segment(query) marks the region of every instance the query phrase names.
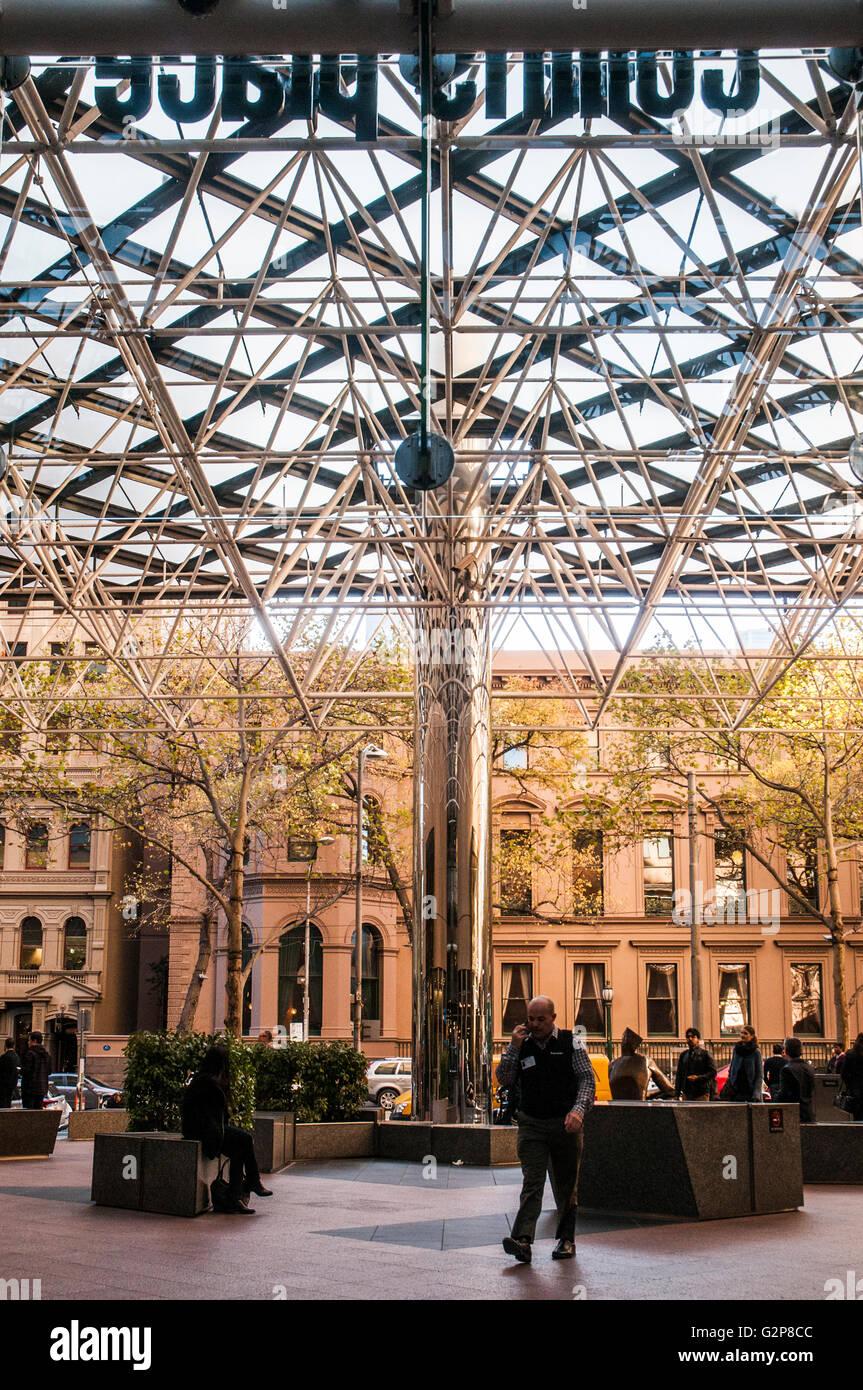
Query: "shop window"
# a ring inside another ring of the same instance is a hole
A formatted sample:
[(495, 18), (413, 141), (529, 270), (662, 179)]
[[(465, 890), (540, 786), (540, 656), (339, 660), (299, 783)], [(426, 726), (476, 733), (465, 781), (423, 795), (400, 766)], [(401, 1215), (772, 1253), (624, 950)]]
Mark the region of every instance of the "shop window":
[(86, 961), (86, 944), (87, 932), (85, 922), (78, 916), (67, 919), (64, 930), (64, 971), (84, 970)]
[(69, 868), (76, 869), (89, 869), (91, 858), (91, 830), (88, 822), (80, 822), (71, 826), (69, 834)]
[(674, 892), (673, 849), (673, 830), (670, 824), (657, 825), (643, 841), (644, 913), (653, 916), (671, 916)]
[(746, 921), (745, 849), (742, 835), (732, 827), (717, 827), (714, 834), (715, 888), (715, 920), (722, 923), (733, 923)]
[(678, 1010), (677, 965), (672, 963), (649, 963), (646, 967), (646, 1030), (648, 1035), (669, 1035), (678, 1036)]
[(604, 1006), (602, 999), (602, 990), (604, 983), (604, 965), (593, 963), (575, 963), (573, 969), (574, 997), (574, 1026), (584, 1028), (588, 1034), (604, 1036), (605, 1032)]
[(819, 902), (818, 879), (818, 861), (817, 844), (811, 841), (802, 841), (796, 845), (786, 848), (787, 883), (809, 906), (804, 906), (789, 895), (788, 906), (789, 915), (806, 915), (810, 912), (817, 913)]
[[(290, 1035), (290, 1025), (304, 1022), (305, 947), (305, 923), (291, 929), (281, 937), (279, 953), (278, 1020)], [(322, 938), (320, 930), (313, 923), (309, 928), (310, 949), (309, 976), (309, 1036), (320, 1037), (322, 1022)]]
[[(362, 1021), (380, 1020), (382, 942), (378, 929), (365, 924), (362, 929)], [(354, 951), (356, 940), (355, 931), (351, 938), (352, 956), (351, 995), (356, 994), (355, 959)]]
[(792, 1033), (820, 1036), (824, 1036), (824, 1025), (822, 983), (822, 966), (818, 963), (790, 963)]
[(531, 830), (526, 827), (505, 827), (501, 828), (499, 840), (500, 874), (500, 905), (502, 914), (517, 915), (529, 913), (532, 909), (532, 859), (533, 855)]
[(504, 1035), (511, 1034), (517, 1025), (527, 1023), (527, 1006), (533, 995), (533, 968), (531, 963), (503, 963), (501, 967), (502, 1031)]
[(573, 914), (577, 916), (602, 916), (604, 904), (603, 843), (602, 833), (588, 830), (577, 830), (572, 835)]
[(27, 827), (25, 841), (25, 868), (30, 869), (41, 869), (46, 867), (48, 863), (49, 834), (47, 824), (43, 822), (34, 822)]
[(21, 926), (21, 932), (19, 962), (19, 969), (23, 971), (41, 969), (43, 953), (43, 929), (41, 921), (37, 918), (31, 916), (24, 919)]
[(750, 989), (749, 966), (745, 964), (719, 964), (719, 1000), (720, 1034), (726, 1036), (737, 1034), (744, 1024), (750, 1024)]

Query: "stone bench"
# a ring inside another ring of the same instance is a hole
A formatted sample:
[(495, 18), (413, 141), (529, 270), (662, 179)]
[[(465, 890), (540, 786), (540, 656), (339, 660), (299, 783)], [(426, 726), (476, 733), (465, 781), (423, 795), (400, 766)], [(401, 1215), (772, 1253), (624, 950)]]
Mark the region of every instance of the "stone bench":
[(59, 1110), (1, 1109), (0, 1114), (0, 1159), (19, 1159), (52, 1156), (61, 1117)]
[(177, 1133), (131, 1131), (121, 1134), (95, 1133), (94, 1142), (91, 1199), (95, 1204), (170, 1215), (194, 1217), (210, 1208), (209, 1186), (218, 1174), (218, 1161), (204, 1158), (199, 1141), (184, 1139)]
[(261, 1173), (269, 1173), (278, 1171), (294, 1159), (294, 1112), (276, 1112), (254, 1111), (253, 1142), (256, 1160)]
[(814, 1125), (801, 1125), (801, 1134), (803, 1181), (809, 1184), (863, 1184), (863, 1123), (818, 1123)]

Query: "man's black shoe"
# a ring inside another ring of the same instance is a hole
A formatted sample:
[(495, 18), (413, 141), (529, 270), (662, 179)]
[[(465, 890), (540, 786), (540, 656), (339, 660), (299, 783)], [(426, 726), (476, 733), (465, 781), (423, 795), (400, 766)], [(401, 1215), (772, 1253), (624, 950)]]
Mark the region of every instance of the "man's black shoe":
[(552, 1258), (557, 1260), (573, 1258), (575, 1255), (575, 1245), (573, 1241), (562, 1239), (557, 1242), (552, 1254)]
[(505, 1237), (502, 1243), (505, 1252), (514, 1256), (519, 1262), (531, 1263), (531, 1243), (525, 1239), (517, 1239), (510, 1237)]

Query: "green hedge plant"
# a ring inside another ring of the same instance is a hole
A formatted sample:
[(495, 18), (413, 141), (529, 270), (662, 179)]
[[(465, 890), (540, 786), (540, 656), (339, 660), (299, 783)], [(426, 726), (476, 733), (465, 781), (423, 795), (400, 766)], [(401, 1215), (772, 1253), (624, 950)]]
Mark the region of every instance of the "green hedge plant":
[(230, 1088), (229, 1122), (239, 1128), (252, 1130), (255, 1105), (255, 1071), (252, 1048), (231, 1034), (136, 1032), (130, 1036), (125, 1049), (127, 1064), (124, 1092), (132, 1130), (157, 1130), (179, 1132), (181, 1128), (181, 1100), (186, 1084), (198, 1069), (208, 1048), (217, 1044), (228, 1049)]
[(351, 1120), (369, 1097), (366, 1076), (367, 1059), (346, 1042), (293, 1042), (285, 1040), (283, 1046), (271, 1047), (261, 1045), (254, 1047), (257, 1105), (258, 1110), (292, 1110), (299, 1122), (316, 1122)]

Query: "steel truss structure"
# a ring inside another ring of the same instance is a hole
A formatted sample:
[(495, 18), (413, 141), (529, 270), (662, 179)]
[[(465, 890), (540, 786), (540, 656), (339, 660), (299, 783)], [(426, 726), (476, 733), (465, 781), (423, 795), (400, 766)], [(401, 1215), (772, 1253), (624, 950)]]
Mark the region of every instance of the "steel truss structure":
[[(197, 124), (172, 123), (162, 110), (121, 117), (129, 78), (107, 78), (118, 111), (100, 110), (93, 59), (44, 59), (4, 101), (0, 171), (0, 417), (8, 467), (1, 486), (2, 707), (43, 728), (52, 704), (26, 692), (17, 640), (39, 614), (46, 643), (69, 619), (127, 675), (130, 692), (158, 698), (163, 642), (175, 641), (174, 614), (230, 612), (274, 648), (310, 724), (338, 716), (339, 687), (319, 688), (326, 644), (348, 634), (359, 656), (380, 620), (412, 628), (419, 608), (455, 604), (460, 576), (435, 566), (428, 525), (453, 514), (451, 494), (406, 492), (394, 468), (395, 447), (418, 423), (424, 271), (434, 419), (462, 458), (486, 457), (490, 489), (475, 543), (482, 551), (496, 644), (527, 634), (552, 649), (587, 726), (601, 719), (632, 658), (659, 639), (669, 659), (693, 649), (737, 664), (748, 685), (741, 720), (840, 612), (856, 625), (861, 613), (863, 495), (848, 458), (860, 428), (863, 345), (860, 136), (855, 92), (812, 53), (761, 53), (759, 104), (719, 119), (698, 100), (676, 115), (653, 117), (634, 103), (605, 117), (571, 115), (556, 97), (549, 55), (527, 55), (540, 72), (542, 112), (519, 110), (526, 55), (505, 60), (510, 116), (489, 116), (481, 55), (458, 55), (453, 81), (476, 84), (461, 115), (433, 122), (431, 190), (423, 190), (418, 92), (395, 56), (377, 59), (377, 136), (358, 140), (349, 65), (337, 77), (336, 101), (301, 122), (283, 112), (224, 123), (218, 106)], [(162, 58), (153, 67), (191, 91), (190, 59)], [(422, 266), (418, 216), (425, 195), (432, 220), (430, 264)], [(720, 69), (733, 96), (735, 55), (695, 57)], [(673, 89), (671, 56), (658, 55), (659, 93)], [(312, 641), (314, 655), (297, 671), (292, 653)], [(281, 80), (291, 72), (288, 58), (263, 64)]]

